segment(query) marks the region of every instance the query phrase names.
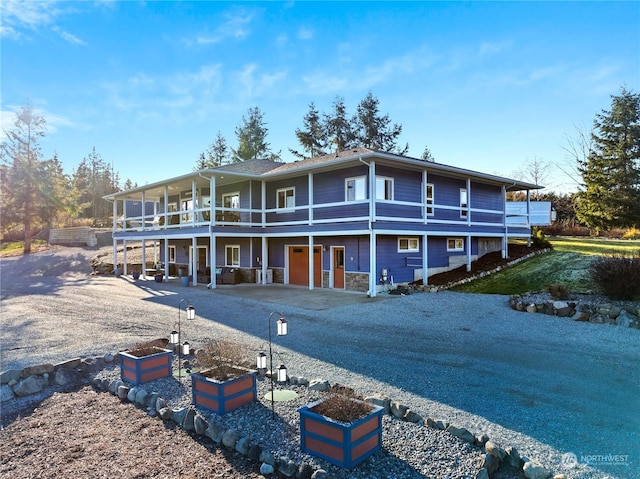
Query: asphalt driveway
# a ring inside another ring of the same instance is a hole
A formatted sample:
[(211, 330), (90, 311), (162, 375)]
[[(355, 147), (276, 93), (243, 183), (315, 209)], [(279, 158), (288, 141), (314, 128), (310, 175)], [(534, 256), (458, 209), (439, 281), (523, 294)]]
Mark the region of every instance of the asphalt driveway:
[[(1, 370), (120, 350), (143, 340), (167, 336), (178, 319), (178, 303), (185, 297), (196, 307), (197, 320), (182, 324), (189, 341), (196, 344), (213, 337), (230, 337), (243, 340), (256, 349), (267, 339), (269, 313), (280, 310), (288, 317), (290, 335), (278, 339), (278, 346), (284, 351), (290, 373), (355, 385), (365, 394), (382, 390), (426, 416), (460, 422), (473, 431), (482, 431), (533, 456), (560, 464), (565, 453), (574, 453), (581, 464), (588, 462), (606, 477), (640, 477), (640, 332), (611, 326), (576, 323), (570, 320), (515, 312), (508, 308), (507, 297), (444, 293), (368, 298), (363, 294), (317, 291), (273, 285), (267, 287), (243, 285), (212, 290), (181, 287), (178, 282), (166, 284), (106, 276), (92, 276), (88, 260), (96, 252), (83, 248), (61, 248), (29, 256), (4, 259), (0, 262)], [(611, 462), (614, 455), (625, 460)]]

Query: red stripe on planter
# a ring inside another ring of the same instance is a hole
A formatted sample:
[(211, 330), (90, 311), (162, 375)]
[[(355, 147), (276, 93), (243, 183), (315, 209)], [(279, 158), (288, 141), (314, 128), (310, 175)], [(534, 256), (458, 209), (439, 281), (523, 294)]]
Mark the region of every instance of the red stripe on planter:
[(253, 384), (253, 376), (248, 376), (226, 385), (225, 386), (225, 391), (224, 395), (227, 396), (235, 394), (243, 391), (247, 389), (252, 388)]
[(164, 368), (149, 372), (142, 372), (140, 377), (140, 381), (144, 383), (156, 379), (170, 376), (170, 372), (168, 368)]
[(352, 429), (351, 434), (351, 442), (354, 443), (361, 438), (365, 436), (372, 431), (379, 427), (379, 416), (374, 416), (362, 424)]
[(334, 445), (328, 444), (320, 440), (307, 436), (306, 441), (306, 448), (324, 456), (332, 458), (340, 462), (344, 462), (344, 452), (342, 448)]
[(228, 411), (241, 406), (249, 403), (253, 401), (254, 399), (253, 391), (248, 391), (248, 392), (237, 397), (226, 401), (225, 406), (225, 410)]
[(340, 428), (324, 423), (319, 422), (310, 418), (305, 418), (305, 430), (312, 433), (319, 435), (338, 442), (344, 442), (344, 431)]
[(202, 396), (198, 396), (194, 398), (195, 404), (201, 406), (206, 407), (215, 411), (219, 411), (219, 402), (216, 400), (206, 397)]
[(194, 383), (196, 390), (204, 393), (216, 396), (220, 395), (219, 391), (220, 385), (207, 380), (202, 378), (198, 378)]
[(363, 455), (369, 452), (374, 447), (378, 446), (379, 442), (379, 438), (377, 434), (367, 440), (363, 442), (357, 446), (353, 447), (351, 454), (352, 455), (351, 460), (353, 462)]

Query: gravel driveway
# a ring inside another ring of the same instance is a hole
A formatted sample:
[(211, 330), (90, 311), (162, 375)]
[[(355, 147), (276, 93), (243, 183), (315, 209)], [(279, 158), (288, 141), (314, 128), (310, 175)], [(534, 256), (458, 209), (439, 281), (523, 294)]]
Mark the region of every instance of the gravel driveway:
[[(521, 313), (509, 309), (506, 296), (451, 293), (419, 294), (343, 305), (316, 310), (290, 304), (278, 304), (197, 288), (105, 276), (90, 276), (89, 261), (97, 251), (83, 248), (56, 248), (47, 252), (1, 260), (1, 370), (120, 350), (147, 339), (166, 337), (178, 318), (178, 302), (186, 296), (196, 308), (196, 321), (182, 324), (189, 341), (196, 344), (214, 337), (230, 337), (247, 342), (257, 350), (268, 336), (267, 319), (272, 310), (284, 311), (289, 323), (289, 336), (275, 339), (291, 375), (319, 377), (351, 386), (363, 394), (381, 392), (406, 404), (424, 416), (459, 423), (476, 433), (483, 432), (507, 446), (515, 446), (525, 455), (571, 477), (640, 477), (640, 331), (611, 326), (572, 322), (567, 319)], [(575, 453), (578, 464), (566, 461), (565, 453)]]

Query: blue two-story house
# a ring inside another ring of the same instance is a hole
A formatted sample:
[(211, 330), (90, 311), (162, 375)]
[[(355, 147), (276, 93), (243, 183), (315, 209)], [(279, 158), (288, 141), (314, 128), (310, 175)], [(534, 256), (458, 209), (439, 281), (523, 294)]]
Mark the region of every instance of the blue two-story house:
[[(533, 224), (548, 224), (550, 204), (530, 202), (529, 192), (540, 186), (484, 173), (363, 148), (355, 148), (335, 154), (288, 163), (254, 160), (202, 170), (107, 196), (113, 203), (113, 232), (114, 264), (118, 245), (132, 242), (155, 245), (165, 281), (174, 276), (179, 266), (186, 268), (196, 284), (205, 283), (214, 289), (221, 280), (220, 272), (234, 270), (234, 281), (266, 283), (271, 281), (317, 288), (330, 288), (363, 291), (374, 297), (388, 283), (402, 284), (422, 279), (427, 285), (429, 276), (465, 265), (470, 268), (472, 261), (489, 252), (499, 251), (508, 258), (508, 241), (512, 238), (529, 238)], [(509, 191), (526, 191), (525, 203), (510, 203), (505, 199)], [(136, 201), (147, 208), (130, 208)]]

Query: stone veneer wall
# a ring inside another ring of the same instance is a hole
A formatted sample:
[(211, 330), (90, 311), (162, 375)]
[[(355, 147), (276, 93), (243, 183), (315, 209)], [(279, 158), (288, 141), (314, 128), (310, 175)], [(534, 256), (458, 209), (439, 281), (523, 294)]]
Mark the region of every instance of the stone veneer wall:
[(367, 292), (369, 288), (369, 273), (353, 273), (345, 272), (345, 289), (349, 291), (358, 291)]

